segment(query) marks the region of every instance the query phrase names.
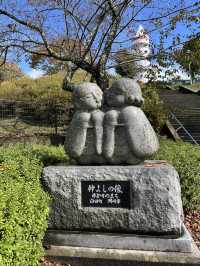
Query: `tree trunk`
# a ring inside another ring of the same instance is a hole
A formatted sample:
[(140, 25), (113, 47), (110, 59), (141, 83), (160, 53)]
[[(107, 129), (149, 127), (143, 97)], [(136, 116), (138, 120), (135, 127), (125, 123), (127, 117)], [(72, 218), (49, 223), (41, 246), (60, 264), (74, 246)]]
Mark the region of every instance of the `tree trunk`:
[(190, 74), (190, 78), (191, 76), (190, 80), (190, 84), (194, 84), (195, 74), (191, 69)]
[(195, 75), (192, 71), (191, 78), (191, 83), (194, 84), (195, 79)]
[(98, 86), (102, 89), (102, 91), (106, 90), (109, 86), (109, 79), (107, 75), (106, 74), (102, 74), (96, 71), (95, 74), (92, 75), (90, 81), (92, 82), (96, 82)]
[[(94, 70), (89, 72), (87, 72), (91, 74), (91, 78), (90, 81), (92, 82), (96, 82), (98, 86), (102, 89), (102, 91), (106, 90), (109, 86), (109, 78), (107, 74), (101, 72), (96, 69)], [(62, 85), (63, 90), (69, 91), (73, 91), (74, 85), (76, 85), (72, 83), (72, 79), (73, 75), (78, 68), (79, 67), (72, 69), (72, 71), (68, 71), (68, 72), (65, 77), (63, 83), (63, 87)]]
[(192, 67), (192, 62), (190, 62), (189, 65), (190, 81), (190, 84), (193, 84), (194, 82), (195, 75), (193, 70)]
[(102, 91), (106, 90), (109, 86), (109, 80), (107, 76), (108, 75), (103, 75), (105, 76), (100, 76), (96, 78), (97, 85), (102, 89)]

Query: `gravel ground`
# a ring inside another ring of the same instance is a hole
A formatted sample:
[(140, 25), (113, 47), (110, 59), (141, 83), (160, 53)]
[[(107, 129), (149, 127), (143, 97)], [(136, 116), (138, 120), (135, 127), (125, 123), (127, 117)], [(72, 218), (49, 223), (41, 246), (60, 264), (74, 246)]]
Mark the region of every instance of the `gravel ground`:
[(199, 248), (200, 250), (200, 206), (197, 210), (190, 212), (187, 216), (186, 214), (185, 220), (185, 224), (188, 229), (191, 233), (194, 240)]

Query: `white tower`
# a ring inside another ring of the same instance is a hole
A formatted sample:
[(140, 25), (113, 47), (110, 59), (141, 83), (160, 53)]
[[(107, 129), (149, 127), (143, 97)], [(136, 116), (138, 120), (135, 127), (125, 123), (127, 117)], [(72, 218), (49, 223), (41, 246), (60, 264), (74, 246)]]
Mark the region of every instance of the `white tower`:
[(148, 83), (147, 72), (150, 66), (150, 62), (148, 59), (148, 58), (151, 53), (150, 41), (149, 36), (146, 32), (144, 28), (140, 25), (135, 36), (135, 38), (133, 44), (133, 53), (136, 59), (136, 61), (134, 62), (138, 71), (137, 72), (136, 76), (134, 78), (138, 80), (138, 81), (142, 83)]

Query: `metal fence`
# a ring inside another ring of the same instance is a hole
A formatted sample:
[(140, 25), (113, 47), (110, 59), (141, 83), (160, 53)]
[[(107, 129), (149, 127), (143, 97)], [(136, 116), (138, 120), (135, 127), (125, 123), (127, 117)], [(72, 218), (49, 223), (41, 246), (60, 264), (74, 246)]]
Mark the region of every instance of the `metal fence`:
[(14, 138), (21, 138), (29, 136), (50, 135), (60, 135), (64, 134), (65, 128), (69, 123), (72, 111), (72, 107), (70, 106), (54, 103), (56, 102), (49, 102), (43, 103), (35, 102), (15, 101), (0, 99), (0, 138), (7, 138), (5, 137)]

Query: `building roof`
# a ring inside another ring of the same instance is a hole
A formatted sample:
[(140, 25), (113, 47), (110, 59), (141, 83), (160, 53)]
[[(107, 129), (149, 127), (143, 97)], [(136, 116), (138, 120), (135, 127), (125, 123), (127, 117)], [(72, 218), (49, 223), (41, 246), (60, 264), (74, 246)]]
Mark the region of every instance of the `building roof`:
[(196, 108), (200, 108), (200, 95), (193, 93), (185, 94), (178, 90), (174, 90), (164, 89), (163, 88), (159, 90), (159, 93), (161, 98), (167, 106), (171, 109), (178, 108), (185, 109)]
[(195, 94), (200, 92), (200, 86), (195, 87), (195, 86), (190, 87), (192, 86), (180, 85), (179, 88), (180, 91), (184, 91), (183, 90), (187, 92), (187, 91), (190, 92), (195, 93)]

